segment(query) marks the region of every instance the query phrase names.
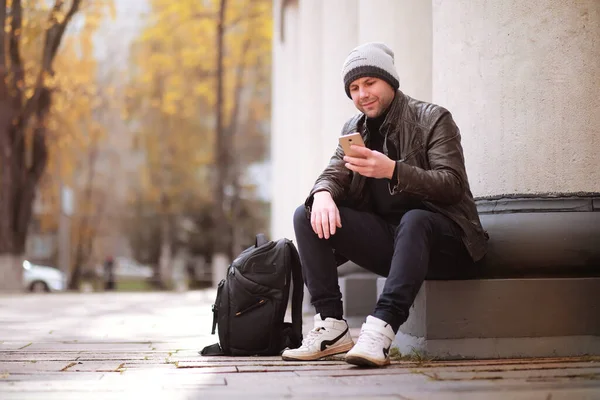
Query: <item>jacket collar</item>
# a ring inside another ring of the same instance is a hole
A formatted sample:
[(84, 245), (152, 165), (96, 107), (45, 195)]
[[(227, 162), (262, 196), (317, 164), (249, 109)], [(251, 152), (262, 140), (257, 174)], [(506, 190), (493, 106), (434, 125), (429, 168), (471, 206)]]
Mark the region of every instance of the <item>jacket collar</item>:
[(390, 125), (395, 125), (398, 121), (398, 117), (400, 116), (406, 100), (406, 98), (402, 91), (397, 90), (394, 98), (390, 106), (387, 114), (382, 126), (383, 127)]
[[(401, 91), (397, 89), (395, 96), (390, 105), (386, 117), (380, 127), (380, 132), (387, 132), (384, 134), (387, 139), (388, 134), (396, 132), (399, 128), (399, 117), (401, 116), (407, 100), (406, 95)], [(367, 143), (370, 139), (366, 128), (367, 116), (363, 113), (361, 113), (357, 122), (357, 127), (362, 125), (363, 138)], [(399, 138), (392, 134), (390, 138), (396, 147), (399, 145)], [(387, 154), (387, 142), (384, 142), (384, 153)]]

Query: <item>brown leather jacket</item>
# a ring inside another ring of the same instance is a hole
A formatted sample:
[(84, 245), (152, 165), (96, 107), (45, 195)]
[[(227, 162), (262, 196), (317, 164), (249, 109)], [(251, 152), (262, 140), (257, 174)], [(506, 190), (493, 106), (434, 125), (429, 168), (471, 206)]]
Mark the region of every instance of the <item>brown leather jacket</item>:
[[(478, 261), (486, 254), (488, 234), (482, 228), (467, 178), (459, 130), (449, 111), (440, 106), (413, 99), (398, 90), (380, 130), (400, 151), (401, 159), (397, 161), (397, 184), (389, 188), (391, 195), (403, 192), (408, 192), (421, 198), (430, 210), (443, 214), (459, 225), (463, 233), (463, 240), (473, 260)], [(329, 164), (318, 178), (305, 203), (308, 213), (312, 204), (314, 192), (328, 190), (338, 206), (347, 206), (359, 209), (366, 209), (368, 201), (367, 191), (365, 187), (366, 178), (347, 169), (343, 160), (343, 151), (339, 145)], [(361, 113), (347, 121), (342, 130), (342, 135), (359, 131), (368, 147), (369, 143), (369, 133), (365, 125), (366, 116)], [(387, 147), (384, 143), (383, 151), (387, 156)]]

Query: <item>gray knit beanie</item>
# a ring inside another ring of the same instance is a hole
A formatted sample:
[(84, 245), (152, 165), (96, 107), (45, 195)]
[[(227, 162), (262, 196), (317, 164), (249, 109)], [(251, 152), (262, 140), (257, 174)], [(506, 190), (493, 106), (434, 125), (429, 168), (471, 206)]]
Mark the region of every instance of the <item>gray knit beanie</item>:
[(350, 52), (343, 65), (342, 74), (346, 94), (351, 98), (349, 87), (351, 83), (357, 79), (364, 77), (375, 77), (384, 80), (396, 91), (399, 87), (399, 77), (394, 64), (394, 54), (392, 50), (383, 43), (375, 42), (371, 42), (359, 46)]

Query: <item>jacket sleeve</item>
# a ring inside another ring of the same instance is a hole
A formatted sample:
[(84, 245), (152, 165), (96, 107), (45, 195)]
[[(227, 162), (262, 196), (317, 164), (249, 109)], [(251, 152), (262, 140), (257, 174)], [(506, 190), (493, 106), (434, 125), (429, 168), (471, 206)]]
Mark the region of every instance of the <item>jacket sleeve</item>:
[[(320, 191), (328, 191), (331, 195), (334, 201), (338, 203), (346, 197), (352, 178), (352, 171), (346, 168), (343, 158), (344, 154), (343, 150), (339, 144), (336, 149), (327, 166), (317, 179), (308, 197), (305, 202), (305, 205), (309, 210), (312, 205), (314, 194)], [(345, 124), (342, 130), (342, 135), (350, 130), (352, 126), (355, 126), (357, 118), (353, 118)]]
[(430, 169), (427, 170), (407, 164), (408, 159), (397, 161), (397, 184), (389, 190), (393, 195), (404, 191), (419, 196), (425, 200), (445, 204), (455, 204), (461, 200), (465, 192), (467, 184), (467, 179), (460, 133), (450, 113), (446, 110), (438, 119), (431, 130), (425, 149)]

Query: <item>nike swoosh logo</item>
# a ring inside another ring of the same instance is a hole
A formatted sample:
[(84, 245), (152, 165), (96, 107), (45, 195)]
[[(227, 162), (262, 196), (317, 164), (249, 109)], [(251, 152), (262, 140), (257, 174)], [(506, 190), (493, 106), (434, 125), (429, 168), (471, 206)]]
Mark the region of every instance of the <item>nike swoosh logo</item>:
[(389, 346), (388, 348), (383, 348), (383, 353), (385, 358), (387, 358), (390, 350)]
[(320, 346), (320, 350), (323, 351), (329, 346), (333, 345), (334, 344), (347, 334), (349, 328), (346, 328), (342, 334), (331, 340), (326, 340), (322, 341)]

